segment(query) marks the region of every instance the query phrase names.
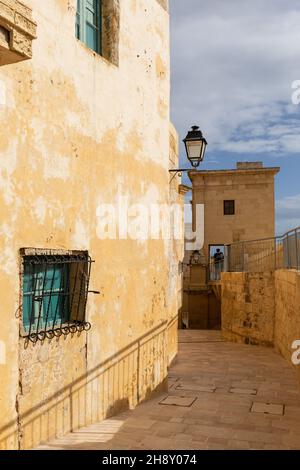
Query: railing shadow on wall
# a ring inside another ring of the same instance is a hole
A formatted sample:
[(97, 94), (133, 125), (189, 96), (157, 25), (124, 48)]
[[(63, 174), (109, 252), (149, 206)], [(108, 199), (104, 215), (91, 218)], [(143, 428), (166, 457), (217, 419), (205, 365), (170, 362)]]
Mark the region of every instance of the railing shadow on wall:
[[(147, 399), (157, 390), (167, 390), (168, 353), (166, 336), (171, 328), (176, 327), (178, 323), (178, 314), (171, 321), (165, 321), (79, 377), (71, 383), (63, 387), (50, 397), (42, 401), (0, 428), (0, 449), (29, 448), (53, 438), (61, 436), (90, 424), (98, 422), (117, 414), (118, 412), (125, 411)], [(26, 444), (21, 442), (26, 437)]]
[(272, 271), (280, 269), (293, 269), (300, 270), (300, 227), (286, 233), (282, 236), (264, 239), (239, 242), (226, 246), (226, 254), (225, 271), (232, 272), (248, 272), (253, 273), (257, 272)]

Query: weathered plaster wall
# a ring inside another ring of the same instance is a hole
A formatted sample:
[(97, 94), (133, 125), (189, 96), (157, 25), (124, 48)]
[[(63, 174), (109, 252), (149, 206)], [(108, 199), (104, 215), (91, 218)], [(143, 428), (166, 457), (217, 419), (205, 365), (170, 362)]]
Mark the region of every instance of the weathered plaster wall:
[[(45, 440), (98, 420), (126, 407), (133, 407), (154, 389), (164, 384), (168, 365), (177, 353), (177, 313), (180, 305), (178, 267), (183, 248), (180, 241), (160, 240), (104, 240), (99, 238), (98, 207), (104, 203), (116, 203), (119, 197), (127, 198), (129, 204), (169, 203), (176, 196), (183, 203), (183, 198), (178, 193), (178, 182), (172, 193), (168, 169), (170, 164), (169, 117), (170, 70), (169, 57), (169, 15), (156, 0), (124, 0), (120, 3), (119, 60), (118, 67), (93, 52), (74, 38), (76, 0), (25, 0), (38, 26), (32, 61), (0, 67), (0, 238), (1, 254), (0, 273), (2, 325), (0, 337), (1, 350), (5, 352), (0, 361), (1, 386), (0, 399), (0, 448), (30, 448)], [(92, 324), (92, 330), (88, 333), (25, 347), (19, 336), (21, 310), (19, 302), (19, 248), (26, 247), (88, 250), (96, 262), (92, 270), (91, 288), (101, 291), (101, 295), (88, 300), (88, 319)], [(172, 132), (172, 146), (177, 136)]]
[[(169, 322), (167, 332), (168, 354), (168, 364), (171, 364), (176, 358), (178, 350), (178, 318), (179, 312), (182, 306), (182, 299), (183, 295), (182, 288), (183, 284), (182, 269), (182, 261), (184, 257), (184, 211), (181, 212), (181, 228), (174, 225), (174, 229), (180, 229), (176, 236), (170, 243), (168, 256), (169, 262), (169, 275), (167, 291), (167, 296), (170, 300), (170, 308), (172, 312), (176, 312), (174, 317)], [(180, 177), (172, 178), (174, 177), (169, 175), (169, 191), (170, 203), (183, 208), (185, 201), (186, 188), (181, 185)], [(170, 141), (169, 168), (178, 168), (179, 161), (179, 157), (178, 135), (173, 125), (170, 123)], [(173, 219), (173, 223), (177, 224), (176, 219)]]
[(244, 342), (248, 344), (259, 344), (269, 346), (273, 345), (274, 339), (275, 303), (275, 285), (274, 272), (267, 272), (263, 273), (222, 273), (222, 333), (224, 338), (230, 341)]

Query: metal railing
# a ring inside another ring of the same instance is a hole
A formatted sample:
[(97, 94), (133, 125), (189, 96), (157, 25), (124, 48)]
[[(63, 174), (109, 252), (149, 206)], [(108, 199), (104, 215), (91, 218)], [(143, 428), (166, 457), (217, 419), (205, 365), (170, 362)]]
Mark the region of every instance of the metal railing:
[(221, 279), (221, 273), (225, 270), (226, 262), (225, 257), (223, 261), (210, 261), (207, 271), (207, 278), (208, 282), (211, 281), (220, 281)]
[(225, 271), (232, 272), (257, 272), (270, 271), (280, 269), (293, 269), (300, 270), (300, 227), (299, 227), (281, 236), (265, 239), (239, 242), (226, 246), (225, 253)]

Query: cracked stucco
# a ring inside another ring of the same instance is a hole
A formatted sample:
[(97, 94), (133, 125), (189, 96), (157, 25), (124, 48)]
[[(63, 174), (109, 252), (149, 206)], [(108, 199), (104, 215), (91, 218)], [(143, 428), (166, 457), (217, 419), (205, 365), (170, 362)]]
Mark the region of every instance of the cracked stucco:
[[(120, 3), (120, 21), (118, 66), (96, 55), (74, 38), (74, 29), (76, 0), (25, 0), (38, 26), (38, 38), (34, 43), (32, 60), (0, 67), (0, 90), (6, 90), (0, 101), (0, 127), (6, 131), (0, 135), (0, 218), (4, 223), (0, 231), (2, 259), (0, 270), (0, 287), (6, 294), (1, 303), (3, 323), (0, 339), (6, 348), (6, 364), (0, 364), (1, 381), (0, 412), (0, 448), (31, 448), (40, 442), (111, 415), (122, 409), (135, 406), (157, 387), (164, 385), (168, 365), (177, 352), (177, 319), (180, 285), (175, 269), (182, 254), (182, 244), (159, 240), (145, 241), (142, 245), (133, 240), (100, 240), (97, 234), (97, 209), (99, 202), (110, 203), (115, 201), (120, 190), (138, 204), (155, 198), (163, 204), (183, 201), (176, 188), (170, 192), (169, 183), (169, 98), (170, 92), (169, 19), (164, 10), (157, 8), (157, 0), (125, 0)], [(30, 247), (52, 250), (88, 249), (96, 262), (92, 270), (91, 288), (100, 291), (100, 296), (89, 296), (87, 315), (93, 326), (90, 332), (24, 348), (24, 340), (19, 340), (20, 315), (19, 248)], [(178, 138), (172, 129), (172, 143)]]

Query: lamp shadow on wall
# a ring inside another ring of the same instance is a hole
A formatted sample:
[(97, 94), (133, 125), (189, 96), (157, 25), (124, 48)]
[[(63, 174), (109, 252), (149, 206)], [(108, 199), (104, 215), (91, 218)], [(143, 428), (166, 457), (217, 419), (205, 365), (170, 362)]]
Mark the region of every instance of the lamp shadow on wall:
[(35, 447), (41, 443), (77, 431), (81, 428), (93, 424), (98, 423), (119, 413), (130, 409), (150, 398), (155, 393), (167, 391), (168, 360), (167, 353), (167, 336), (173, 328), (178, 328), (178, 315), (171, 320), (163, 322), (158, 326), (125, 347), (90, 370), (68, 385), (63, 387), (54, 394), (23, 413), (19, 413), (18, 417), (0, 428), (0, 449), (4, 450), (21, 449), (29, 449)]

